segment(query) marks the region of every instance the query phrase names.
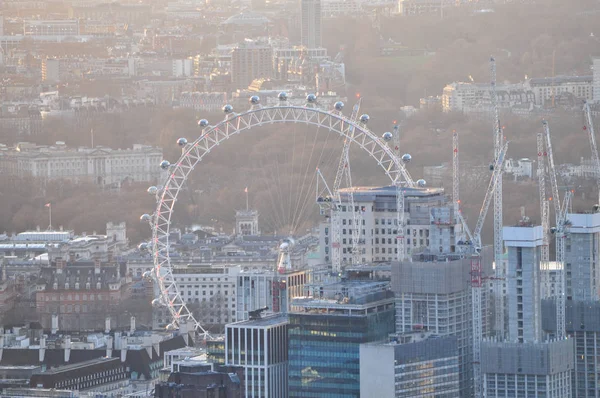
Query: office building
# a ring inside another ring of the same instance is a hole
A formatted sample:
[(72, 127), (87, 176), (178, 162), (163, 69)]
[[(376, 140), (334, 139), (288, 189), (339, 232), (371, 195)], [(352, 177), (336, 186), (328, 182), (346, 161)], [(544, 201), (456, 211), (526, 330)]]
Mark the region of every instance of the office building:
[(104, 314), (119, 315), (116, 311), (119, 305), (130, 296), (131, 279), (124, 274), (125, 264), (101, 261), (99, 257), (89, 261), (79, 261), (57, 258), (47, 267), (42, 268), (37, 282), (35, 295), (36, 307), (42, 326), (47, 329), (53, 327), (52, 323), (57, 314), (60, 321), (58, 327), (64, 330), (92, 330), (101, 328), (104, 323)]
[(292, 311), (289, 315), (289, 397), (358, 397), (360, 393), (360, 344), (383, 340), (394, 331), (394, 298), (387, 282), (346, 281), (346, 282), (315, 284), (311, 287), (311, 292), (307, 297), (295, 299), (292, 304)]
[[(600, 398), (600, 301), (587, 301), (567, 300), (565, 311), (566, 331), (570, 341), (574, 342), (573, 361), (572, 398)], [(544, 332), (553, 336), (556, 332), (556, 313), (555, 300), (544, 300), (542, 304), (542, 322)]]
[(199, 369), (195, 368), (191, 368), (186, 371), (177, 372), (171, 374), (166, 382), (156, 383), (154, 396), (156, 398), (170, 398), (174, 397), (183, 398), (213, 397), (226, 398), (243, 398), (243, 387), (239, 375), (219, 370), (213, 371), (210, 366), (204, 366)]
[[(469, 259), (453, 260), (450, 258), (446, 261), (392, 263), (392, 288), (396, 297), (396, 333), (401, 334), (422, 330), (441, 336), (450, 336), (456, 338), (458, 352), (461, 396), (469, 396), (472, 386), (472, 306), (470, 278), (471, 264)], [(482, 330), (486, 337), (490, 329), (489, 295), (483, 292)], [(484, 275), (492, 275), (492, 248), (486, 247), (482, 252), (482, 266)]]
[(322, 19), (321, 0), (300, 0), (301, 10), (301, 46), (309, 48), (316, 48), (322, 46)]
[[(361, 263), (397, 261), (397, 203), (396, 199), (397, 189), (393, 185), (383, 187), (361, 187), (351, 188), (354, 204), (354, 210), (350, 205), (349, 189), (340, 189), (342, 206), (340, 211), (341, 225), (339, 248), (341, 252), (341, 266), (352, 264), (353, 223), (360, 222), (358, 242)], [(442, 188), (402, 188), (404, 192), (404, 218), (406, 223), (405, 242), (406, 254), (426, 253), (434, 255), (454, 252), (456, 238), (462, 226), (457, 224), (450, 204)], [(320, 254), (323, 262), (331, 263), (334, 242), (329, 217), (327, 221), (320, 225)]]
[(246, 39), (233, 49), (231, 56), (231, 75), (232, 85), (234, 89), (244, 89), (248, 87), (254, 79), (265, 78), (270, 78), (273, 74), (273, 70), (272, 47), (267, 44)]
[(573, 368), (572, 356), (573, 352), (573, 343), (571, 339), (564, 340), (530, 343), (500, 342), (482, 342), (481, 363), (481, 369), (483, 376), (484, 396), (489, 398), (512, 397), (557, 397), (566, 398), (571, 397), (571, 375)]
[(503, 234), (504, 244), (508, 251), (507, 272), (507, 296), (506, 301), (508, 316), (508, 340), (520, 342), (536, 342), (542, 339), (541, 324), (541, 279), (540, 264), (543, 233), (541, 226), (525, 226), (503, 227)]
[(236, 276), (241, 270), (237, 267), (215, 267), (190, 265), (186, 267), (178, 267), (173, 270), (173, 277), (178, 287), (181, 298), (197, 314), (199, 322), (206, 327), (234, 322), (236, 318)]
[(257, 313), (248, 320), (226, 325), (225, 332), (225, 366), (236, 366), (244, 368), (244, 398), (286, 398), (288, 387), (288, 320), (286, 316), (281, 314), (262, 317)]
[(71, 20), (25, 20), (23, 23), (23, 34), (26, 36), (56, 36), (60, 37), (71, 36), (75, 36), (80, 35), (79, 22), (76, 18)]
[(41, 60), (41, 67), (42, 81), (49, 83), (58, 83), (61, 79), (62, 74), (61, 73), (61, 60), (56, 58), (46, 58)]
[(579, 100), (578, 102), (582, 100), (591, 101), (593, 98), (593, 76), (560, 76), (540, 78), (534, 78), (527, 80), (526, 85), (535, 93), (535, 104), (541, 106), (551, 106), (556, 105), (561, 97), (570, 96)]
[(504, 341), (482, 341), (481, 346), (481, 367), (484, 397), (524, 396), (572, 397), (571, 373), (573, 369), (573, 339), (543, 340), (542, 329), (541, 275), (540, 268), (541, 248), (543, 244), (543, 231), (541, 226), (536, 226), (522, 221), (518, 226), (503, 228), (503, 240), (508, 252), (507, 267), (507, 286), (506, 290), (508, 321), (508, 338)]
[(589, 213), (585, 214), (568, 214), (567, 218), (571, 223), (567, 234), (565, 246), (565, 284), (567, 299), (588, 301), (589, 300), (598, 300), (600, 295), (600, 261), (598, 257), (600, 250), (600, 213)]
[(360, 349), (360, 398), (402, 397), (407, 398), (436, 397), (459, 397), (459, 379), (458, 350), (456, 338), (452, 337), (441, 337), (433, 335), (429, 332), (416, 332), (394, 336), (390, 342), (361, 344)]

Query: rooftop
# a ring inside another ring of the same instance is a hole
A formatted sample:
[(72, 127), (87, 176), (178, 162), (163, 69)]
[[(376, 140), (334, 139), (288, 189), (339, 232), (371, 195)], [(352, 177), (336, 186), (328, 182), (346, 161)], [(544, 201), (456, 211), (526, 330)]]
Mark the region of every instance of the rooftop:
[[(356, 194), (391, 195), (396, 195), (397, 187), (395, 186), (369, 187), (359, 187), (343, 188), (339, 190), (341, 193), (350, 192), (350, 191)], [(402, 190), (405, 196), (421, 197), (426, 196), (444, 194), (444, 188), (417, 188), (403, 187)]]
[(268, 315), (258, 319), (247, 320), (233, 323), (227, 325), (227, 327), (255, 327), (260, 328), (274, 326), (287, 323), (288, 319), (287, 315), (283, 314), (275, 314), (271, 315)]
[(66, 365), (53, 368), (43, 373), (47, 374), (56, 374), (68, 372), (85, 367), (99, 363), (120, 362), (120, 358), (112, 358), (103, 357), (99, 358), (72, 364)]

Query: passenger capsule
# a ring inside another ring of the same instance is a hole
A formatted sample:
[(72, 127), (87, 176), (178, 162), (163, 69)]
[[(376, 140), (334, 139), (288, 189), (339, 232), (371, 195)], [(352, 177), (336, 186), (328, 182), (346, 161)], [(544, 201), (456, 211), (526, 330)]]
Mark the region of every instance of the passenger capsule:
[(145, 271), (142, 276), (145, 279), (151, 279), (152, 277), (152, 273), (149, 269), (148, 271)]
[(163, 304), (162, 300), (160, 298), (156, 298), (151, 301), (152, 307), (157, 308), (162, 306)]
[(187, 143), (188, 142), (187, 139), (182, 137), (177, 140), (177, 144), (181, 147), (184, 147)]
[(167, 170), (169, 168), (170, 164), (170, 162), (166, 160), (163, 160), (160, 164), (160, 166), (163, 170)]
[(412, 159), (412, 156), (409, 154), (404, 154), (402, 157), (402, 161), (405, 163), (409, 163)]
[(198, 121), (198, 125), (201, 127), (205, 127), (208, 126), (209, 123), (207, 119), (202, 119)]
[(138, 245), (138, 249), (141, 251), (143, 251), (147, 250), (148, 246), (147, 243), (143, 242)]
[(155, 186), (150, 186), (147, 190), (147, 191), (149, 194), (154, 195), (158, 192), (158, 188)]
[(365, 114), (364, 114), (360, 116), (360, 122), (364, 124), (368, 123), (368, 122), (370, 119), (369, 115)]
[(224, 113), (227, 114), (229, 114), (233, 112), (233, 107), (230, 105), (228, 104), (226, 105), (222, 108)]
[(417, 181), (417, 185), (420, 187), (425, 187), (426, 185), (426, 180), (422, 179), (420, 179)]
[(307, 102), (310, 103), (315, 103), (317, 99), (316, 95), (314, 94), (308, 94), (306, 98)]
[(178, 328), (177, 327), (174, 323), (171, 323), (167, 325), (166, 328), (167, 331), (174, 331)]
[(387, 142), (390, 142), (388, 141), (392, 140), (393, 136), (391, 132), (385, 132), (382, 136), (383, 140)]
[(255, 96), (257, 95), (250, 97), (249, 102), (253, 105), (258, 105), (260, 103), (260, 99), (259, 96)]
[(341, 101), (339, 101), (334, 104), (334, 108), (338, 111), (342, 111), (344, 107), (344, 103)]
[(151, 216), (148, 214), (144, 214), (140, 217), (140, 221), (145, 222), (149, 222), (151, 220)]
[(278, 99), (281, 101), (287, 101), (288, 97), (286, 92), (280, 92), (278, 95)]

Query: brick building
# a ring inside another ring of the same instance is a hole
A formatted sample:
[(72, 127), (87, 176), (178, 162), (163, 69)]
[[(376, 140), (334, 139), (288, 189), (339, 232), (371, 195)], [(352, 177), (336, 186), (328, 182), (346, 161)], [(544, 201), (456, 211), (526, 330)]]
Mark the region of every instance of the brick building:
[(102, 328), (105, 316), (117, 311), (120, 304), (130, 296), (131, 277), (125, 277), (125, 265), (112, 261), (102, 262), (98, 257), (91, 261), (76, 261), (72, 259), (67, 260), (59, 257), (50, 263), (49, 267), (42, 268), (36, 286), (36, 308), (43, 328), (51, 328), (52, 314), (58, 314), (60, 321), (59, 328), (63, 330), (75, 330), (98, 329)]

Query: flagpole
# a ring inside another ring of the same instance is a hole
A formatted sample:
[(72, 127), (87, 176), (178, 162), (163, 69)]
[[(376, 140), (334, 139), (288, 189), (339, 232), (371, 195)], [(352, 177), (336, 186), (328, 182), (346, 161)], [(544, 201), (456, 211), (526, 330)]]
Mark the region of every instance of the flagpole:
[(249, 203), (248, 194), (248, 190), (246, 187), (245, 191), (246, 197), (246, 209), (248, 212), (249, 208)]
[(49, 229), (51, 232), (52, 228), (52, 211), (51, 202), (48, 207), (49, 209)]

